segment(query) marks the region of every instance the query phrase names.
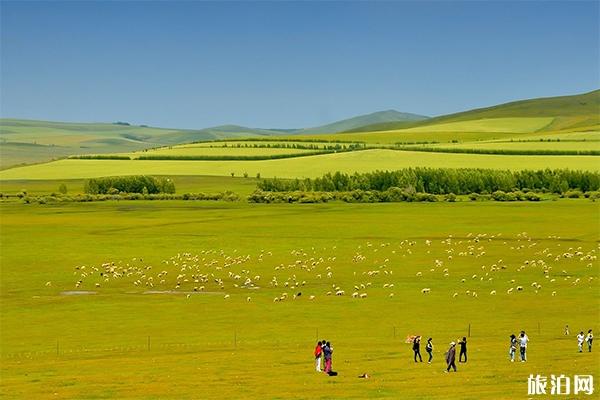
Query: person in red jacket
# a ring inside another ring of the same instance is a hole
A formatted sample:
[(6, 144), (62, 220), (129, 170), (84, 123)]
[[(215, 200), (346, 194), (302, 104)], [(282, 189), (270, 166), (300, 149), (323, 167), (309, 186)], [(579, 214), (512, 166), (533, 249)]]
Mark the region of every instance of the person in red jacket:
[(317, 372), (321, 372), (321, 363), (322, 347), (322, 343), (323, 342), (319, 341), (316, 346), (314, 352), (315, 359), (316, 365), (316, 370)]

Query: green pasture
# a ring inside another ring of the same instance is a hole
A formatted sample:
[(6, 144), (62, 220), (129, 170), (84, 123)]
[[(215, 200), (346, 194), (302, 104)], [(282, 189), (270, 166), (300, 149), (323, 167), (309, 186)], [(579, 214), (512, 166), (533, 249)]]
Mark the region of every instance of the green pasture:
[(262, 177), (279, 177), (284, 178), (307, 177), (316, 177), (328, 172), (364, 172), (376, 170), (395, 170), (409, 167), (476, 168), (499, 168), (515, 170), (524, 169), (556, 169), (565, 168), (596, 171), (600, 170), (600, 165), (589, 157), (573, 156), (531, 156), (456, 154), (432, 153), (376, 149), (361, 151), (320, 155), (278, 160), (250, 161), (195, 161), (147, 160), (62, 160), (49, 163), (16, 168), (0, 171), (0, 180), (78, 179), (105, 176), (148, 174), (149, 175), (204, 175), (227, 176), (232, 173), (236, 176), (242, 176), (246, 172), (250, 177), (260, 173)]
[(171, 156), (263, 156), (285, 154), (300, 154), (308, 150), (299, 149), (277, 148), (267, 148), (239, 147), (210, 147), (196, 146), (192, 147), (186, 146), (175, 146), (171, 148), (162, 148), (149, 150), (141, 152), (129, 153), (119, 153), (119, 155), (127, 155), (133, 158), (141, 156), (156, 156), (160, 155)]
[(538, 131), (551, 123), (554, 118), (550, 117), (514, 117), (512, 118), (491, 118), (479, 119), (456, 122), (440, 123), (436, 124), (405, 129), (406, 132), (487, 132), (510, 133), (525, 133)]
[[(256, 190), (257, 179), (253, 177), (243, 178), (244, 177), (202, 176), (169, 176), (168, 178), (174, 181), (176, 189), (176, 193), (216, 193), (227, 191), (232, 191), (242, 196), (246, 196)], [(16, 194), (24, 191), (31, 195), (49, 195), (53, 193), (59, 193), (59, 186), (64, 183), (67, 188), (67, 194), (79, 194), (84, 193), (84, 189), (85, 179), (59, 179), (57, 180), (4, 180), (0, 181), (0, 193), (11, 194)]]
[[(598, 250), (598, 204), (587, 200), (561, 200), (530, 204), (486, 203), (258, 205), (245, 203), (144, 201), (48, 205), (0, 204), (1, 377), (0, 388), (3, 398), (70, 399), (74, 398), (173, 399), (252, 398), (362, 399), (367, 398), (412, 399), (433, 398), (502, 399), (527, 398), (528, 374), (599, 374), (600, 362), (596, 352), (578, 354), (574, 334), (580, 330), (600, 329)], [(469, 363), (458, 365), (458, 373), (444, 374), (443, 355), (450, 341), (469, 334)], [(317, 338), (330, 340), (334, 347), (333, 367), (341, 375), (332, 378), (314, 372), (312, 352)], [(414, 364), (406, 335), (434, 337), (434, 363)], [(508, 362), (508, 334), (526, 330), (530, 339), (528, 363)], [(72, 290), (97, 292), (85, 295), (61, 295)], [(563, 336), (564, 324), (571, 326), (572, 337)], [(367, 298), (352, 298), (355, 291)], [(365, 371), (371, 378), (358, 379)], [(151, 290), (168, 293), (143, 294)]]
[(545, 141), (491, 141), (489, 142), (466, 143), (458, 144), (443, 144), (427, 145), (432, 147), (449, 148), (481, 149), (500, 150), (532, 150), (571, 151), (583, 151), (600, 150), (600, 141), (555, 141), (551, 142)]
[[(318, 138), (333, 141), (337, 140), (361, 142), (369, 144), (375, 144), (388, 145), (398, 143), (409, 143), (438, 142), (443, 143), (456, 141), (457, 142), (468, 142), (481, 140), (508, 139), (524, 134), (493, 132), (406, 132), (406, 130), (394, 130), (392, 131), (378, 131), (362, 133), (344, 133), (329, 135), (318, 135)], [(317, 138), (316, 135), (311, 136), (299, 136), (304, 140), (313, 140)]]

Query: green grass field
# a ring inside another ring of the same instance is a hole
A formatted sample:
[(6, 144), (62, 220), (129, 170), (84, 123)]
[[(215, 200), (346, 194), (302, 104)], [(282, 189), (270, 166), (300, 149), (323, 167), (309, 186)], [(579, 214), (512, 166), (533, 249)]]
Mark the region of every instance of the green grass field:
[[(598, 204), (585, 200), (563, 200), (536, 204), (505, 204), (493, 203), (254, 205), (240, 203), (136, 202), (51, 205), (0, 204), (2, 250), (0, 254), (2, 397), (7, 399), (34, 398), (116, 398), (139, 399), (166, 398), (409, 398), (526, 399), (528, 374), (596, 374), (600, 371), (598, 353), (578, 353), (574, 336), (563, 337), (563, 326), (568, 323), (572, 331), (599, 329), (598, 239)], [(467, 335), (470, 323), (469, 363), (458, 365), (458, 374), (444, 374), (443, 354), (449, 341)], [(312, 352), (317, 337), (333, 341), (334, 369), (341, 374), (334, 379), (314, 372)], [(415, 364), (405, 337), (413, 333), (435, 338), (434, 364)], [(508, 335), (525, 328), (531, 338), (528, 363), (508, 362)], [(71, 290), (95, 291), (90, 295), (60, 295)], [(149, 290), (174, 291), (181, 294), (143, 294)], [(344, 296), (326, 295), (338, 287), (346, 292)], [(369, 295), (363, 299), (350, 296), (355, 291)], [(371, 379), (356, 378), (366, 371)], [(273, 302), (287, 292), (287, 300)], [(192, 289), (204, 285), (202, 294)]]
[[(226, 191), (231, 191), (243, 196), (249, 195), (256, 189), (257, 179), (250, 177), (246, 178), (240, 177), (196, 176), (169, 176), (168, 178), (174, 181), (176, 189), (176, 193), (216, 193)], [(84, 193), (84, 189), (85, 179), (60, 179), (56, 180), (6, 180), (0, 181), (0, 193), (15, 194), (25, 191), (31, 195), (48, 195), (54, 193), (59, 193), (59, 186), (63, 184), (67, 185), (67, 194), (79, 194)]]
[(529, 141), (507, 141), (491, 141), (487, 142), (472, 143), (456, 144), (440, 144), (432, 145), (432, 147), (451, 148), (483, 149), (502, 150), (542, 150), (565, 151), (581, 151), (600, 150), (600, 141), (590, 142), (592, 141), (563, 141), (557, 142)]
[(233, 172), (237, 176), (242, 176), (245, 172), (254, 177), (258, 172), (263, 177), (293, 178), (298, 177), (316, 177), (328, 172), (364, 172), (376, 170), (394, 170), (415, 166), (457, 168), (464, 167), (479, 168), (528, 169), (565, 168), (598, 171), (600, 166), (595, 160), (588, 157), (572, 156), (520, 156), (426, 153), (418, 152), (387, 150), (367, 150), (363, 151), (321, 155), (279, 160), (250, 161), (165, 161), (133, 160), (129, 161), (117, 160), (61, 160), (50, 163), (21, 167), (0, 171), (0, 180), (76, 179), (105, 176), (145, 174), (156, 175), (203, 175), (226, 176)]

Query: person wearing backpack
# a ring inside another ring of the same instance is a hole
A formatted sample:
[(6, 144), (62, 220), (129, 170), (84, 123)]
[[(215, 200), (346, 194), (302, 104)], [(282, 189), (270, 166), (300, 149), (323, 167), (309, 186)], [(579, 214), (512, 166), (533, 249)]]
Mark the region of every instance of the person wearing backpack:
[(324, 373), (329, 374), (331, 371), (332, 357), (333, 349), (331, 346), (330, 342), (326, 342), (324, 349), (323, 347), (323, 352), (325, 363), (325, 368)]
[(433, 349), (432, 339), (430, 336), (427, 341), (426, 348), (425, 348), (429, 356), (429, 358), (428, 362), (430, 365), (433, 357), (432, 353)]

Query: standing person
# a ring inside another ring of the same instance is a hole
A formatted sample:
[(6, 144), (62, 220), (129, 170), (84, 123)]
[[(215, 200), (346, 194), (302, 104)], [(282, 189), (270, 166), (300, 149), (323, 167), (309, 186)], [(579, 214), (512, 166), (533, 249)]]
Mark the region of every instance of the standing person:
[(568, 323), (565, 327), (564, 334), (565, 336), (569, 336), (570, 333)]
[(526, 336), (525, 331), (521, 331), (519, 339), (520, 351), (521, 362), (525, 362), (526, 360), (526, 355), (527, 345), (529, 340), (527, 334)]
[(429, 356), (428, 364), (429, 363), (430, 365), (433, 357), (432, 354), (433, 348), (432, 339), (431, 337), (427, 339), (426, 350)]
[(511, 333), (510, 338), (510, 345), (509, 349), (510, 361), (513, 362), (514, 362), (515, 355), (516, 351), (517, 343), (517, 339), (515, 335)]
[(414, 361), (417, 362), (417, 355), (419, 358), (421, 363), (422, 361), (422, 359), (420, 351), (420, 344), (421, 336), (416, 336), (413, 341)]
[(467, 360), (467, 342), (466, 337), (463, 337), (461, 341), (459, 341), (460, 347), (460, 349), (459, 362), (463, 362), (462, 360), (463, 354), (464, 356), (464, 361), (466, 364)]
[(325, 362), (325, 368), (324, 373), (329, 374), (330, 371), (331, 373), (332, 355), (333, 350), (330, 343), (331, 342), (326, 342), (325, 346), (323, 349), (324, 358)]
[(580, 331), (580, 332), (577, 336), (578, 347), (580, 354), (582, 351), (585, 338), (583, 331)]
[(316, 366), (316, 370), (317, 372), (321, 372), (321, 365), (322, 347), (322, 343), (323, 342), (319, 341), (316, 346), (314, 352)]
[(588, 343), (588, 349), (590, 353), (592, 351), (592, 347), (593, 337), (592, 329), (589, 329), (588, 332), (586, 339), (587, 345)]
[(450, 342), (450, 347), (447, 353), (446, 354), (446, 358), (447, 366), (446, 373), (450, 371), (450, 368), (453, 368), (455, 373), (456, 372), (455, 357), (455, 342)]

